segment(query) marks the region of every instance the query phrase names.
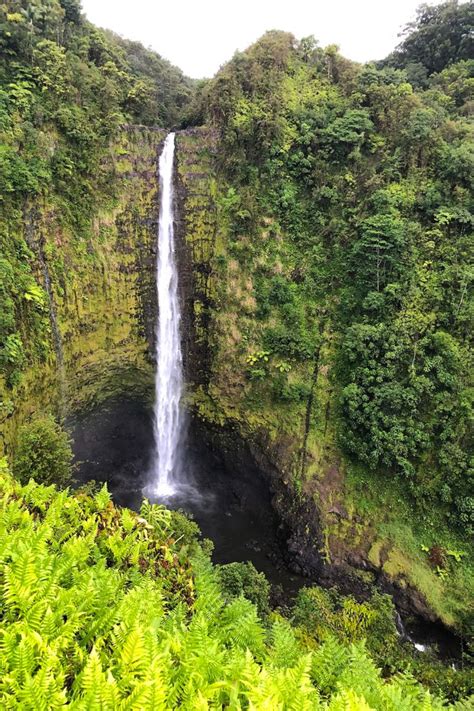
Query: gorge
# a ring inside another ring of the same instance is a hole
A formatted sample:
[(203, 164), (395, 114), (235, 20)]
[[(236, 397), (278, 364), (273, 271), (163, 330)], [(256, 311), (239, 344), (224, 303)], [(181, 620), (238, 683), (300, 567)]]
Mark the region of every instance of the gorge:
[[(198, 84), (150, 50), (88, 24), (75, 0), (36, 0), (36, 14), (26, 2), (0, 12), (0, 232), (0, 470), (1, 610), (6, 642), (0, 649), (0, 699), (23, 704), (36, 683), (57, 699), (94, 708), (91, 678), (106, 709), (143, 693), (135, 708), (230, 708), (386, 709), (469, 708), (472, 683), (474, 569), (471, 449), (472, 359), (470, 290), (472, 242), (472, 66), (464, 28), (472, 25), (466, 4), (442, 3), (437, 11), (428, 8), (393, 55), (368, 65), (354, 63), (313, 40), (273, 30), (225, 64), (213, 79)], [(434, 69), (424, 55), (427, 26), (446, 55)], [(17, 666), (16, 646), (25, 651), (25, 666)], [(433, 648), (418, 654), (409, 638)]]
[[(179, 298), (174, 225), (180, 223), (180, 215), (176, 214), (175, 185), (179, 189), (173, 167), (180, 162), (179, 148), (188, 137), (178, 131), (178, 155), (174, 153), (175, 134), (169, 134), (161, 144), (157, 160), (161, 191), (159, 210), (156, 282), (157, 302), (155, 396), (152, 416), (147, 401), (113, 399), (78, 421), (71, 420), (72, 433), (80, 483), (98, 480), (107, 482), (116, 502), (139, 511), (144, 495), (152, 500), (187, 512), (197, 521), (204, 536), (210, 538), (214, 545), (213, 559), (218, 563), (251, 560), (259, 571), (263, 571), (274, 586), (274, 596), (285, 605), (289, 604), (299, 589), (311, 581), (330, 586), (335, 584), (347, 594), (367, 595), (370, 587), (346, 568), (326, 563), (319, 549), (320, 533), (314, 530), (312, 538), (306, 533), (317, 517), (317, 510), (304, 507), (292, 491), (283, 486), (274, 464), (259, 453), (252, 451), (238, 433), (217, 429), (195, 417), (191, 419), (189, 438), (184, 437), (183, 391), (180, 322), (180, 303), (190, 302), (182, 290)], [(381, 587), (390, 592), (398, 603), (411, 632), (403, 631), (410, 643), (423, 647), (427, 644), (449, 659), (458, 659), (463, 643), (441, 625), (422, 621), (431, 614), (414, 593), (403, 594), (382, 577)], [(181, 270), (185, 261), (181, 256)]]

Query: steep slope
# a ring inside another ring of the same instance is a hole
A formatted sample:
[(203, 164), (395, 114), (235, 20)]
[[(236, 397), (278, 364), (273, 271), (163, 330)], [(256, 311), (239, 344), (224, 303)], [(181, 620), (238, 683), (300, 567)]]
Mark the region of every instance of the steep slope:
[(203, 99), (212, 128), (199, 142), (195, 134), (178, 138), (182, 174), (188, 187), (187, 240), (200, 261), (195, 268), (194, 324), (207, 365), (195, 381), (194, 406), (200, 417), (243, 437), (264, 469), (276, 480), (277, 504), (287, 512), (295, 530), (292, 544), (304, 569), (319, 573), (326, 562), (345, 571), (347, 562), (368, 571), (371, 579), (385, 576), (416, 606), (428, 612), (416, 589), (445, 623), (470, 627), (466, 601), (472, 597), (472, 551), (464, 532), (472, 532), (472, 471), (469, 466), (472, 356), (469, 326), (469, 254), (472, 250), (471, 205), (472, 125), (465, 116), (469, 102), (460, 107), (443, 75), (437, 75), (428, 91), (416, 94), (403, 72), (355, 65), (341, 58), (332, 48), (321, 50), (309, 39), (297, 43), (290, 34), (272, 32), (227, 64), (206, 89)]
[(32, 2), (10, 2), (0, 7), (0, 250), (0, 451), (11, 451), (19, 424), (33, 413), (52, 409), (56, 415), (65, 416), (119, 393), (147, 397), (152, 372), (148, 354), (156, 305), (153, 270), (158, 203), (156, 174), (158, 149), (166, 131), (152, 127), (176, 122), (191, 93), (191, 83), (173, 66), (145, 48), (103, 32), (84, 21), (77, 1), (39, 0)]

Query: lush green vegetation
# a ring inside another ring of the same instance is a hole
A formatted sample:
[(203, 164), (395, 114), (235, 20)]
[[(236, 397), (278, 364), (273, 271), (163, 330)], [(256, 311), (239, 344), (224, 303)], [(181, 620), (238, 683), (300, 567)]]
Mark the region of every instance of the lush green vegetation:
[(255, 567), (251, 562), (241, 563), (234, 562), (224, 565), (218, 566), (217, 571), (219, 582), (225, 601), (228, 601), (243, 595), (255, 605), (260, 616), (264, 617), (270, 610), (269, 604), (270, 586), (264, 574), (257, 571)]
[[(328, 407), (335, 416), (338, 444), (350, 460), (377, 474), (378, 481), (394, 476), (425, 513), (434, 507), (442, 510), (451, 528), (472, 534), (474, 525), (472, 457), (472, 367), (470, 286), (472, 282), (472, 197), (473, 153), (471, 108), (474, 64), (466, 56), (472, 25), (472, 5), (448, 3), (433, 10), (424, 9), (400, 48), (404, 61), (413, 60), (420, 42), (431, 57), (442, 33), (449, 33), (457, 50), (428, 70), (426, 89), (415, 92), (404, 69), (356, 65), (342, 58), (333, 46), (321, 50), (311, 37), (298, 42), (289, 34), (272, 32), (227, 64), (207, 88), (208, 119), (219, 129), (221, 169), (227, 177), (228, 190), (220, 197), (220, 208), (229, 233), (228, 264), (234, 260), (250, 278), (251, 292), (240, 325), (242, 358), (246, 358), (247, 396), (262, 406), (268, 398), (275, 403), (313, 403), (314, 384), (327, 371), (325, 390), (333, 393), (325, 411), (324, 400), (313, 404), (312, 426), (326, 432)], [(454, 36), (452, 14), (459, 15), (460, 31)], [(430, 35), (424, 34), (429, 15)]]
[[(333, 546), (342, 557), (349, 549), (389, 577), (417, 588), (440, 617), (467, 635), (472, 628), (473, 573), (469, 535), (474, 532), (474, 498), (472, 472), (472, 177), (473, 173), (472, 112), (472, 4), (452, 2), (421, 9), (397, 50), (378, 65), (357, 66), (309, 37), (299, 41), (284, 32), (270, 32), (248, 50), (238, 54), (208, 83), (196, 88), (175, 67), (142, 46), (93, 27), (82, 17), (78, 0), (12, 0), (0, 5), (0, 364), (0, 427), (12, 416), (21, 383), (36, 409), (40, 378), (31, 383), (31, 364), (41, 369), (55, 349), (54, 369), (64, 366), (55, 305), (69, 294), (69, 319), (85, 337), (87, 357), (97, 349), (83, 305), (101, 295), (105, 353), (114, 314), (107, 291), (107, 269), (117, 253), (130, 256), (144, 236), (139, 227), (150, 221), (142, 203), (116, 222), (119, 180), (139, 171), (124, 128), (132, 123), (151, 127), (136, 150), (154, 157), (161, 133), (152, 127), (205, 122), (212, 130), (178, 137), (178, 160), (194, 145), (189, 168), (197, 182), (193, 195), (181, 164), (196, 276), (195, 311), (196, 341), (205, 354), (194, 406), (206, 419), (243, 424), (245, 433), (266, 435), (294, 492), (317, 500), (329, 564)], [(211, 567), (207, 547), (198, 543), (198, 528), (183, 516), (145, 503), (140, 515), (113, 507), (107, 491), (73, 496), (39, 484), (67, 484), (71, 471), (71, 446), (64, 432), (48, 414), (27, 422), (18, 432), (12, 477), (0, 466), (0, 705), (5, 708), (152, 709), (439, 709), (444, 695), (460, 710), (470, 708), (468, 673), (423, 663), (398, 643), (390, 599), (377, 593), (364, 602), (315, 588), (303, 590), (286, 617), (270, 609), (268, 581), (248, 563)], [(70, 285), (77, 262), (85, 273), (104, 273), (104, 281), (77, 297)], [(115, 272), (132, 274), (136, 266), (123, 257)], [(132, 325), (125, 319), (117, 340), (126, 343)], [(84, 375), (89, 391), (98, 387), (93, 368)], [(45, 382), (44, 399), (54, 389)], [(126, 302), (125, 314), (138, 308)]]
[(67, 433), (51, 416), (36, 419), (20, 428), (14, 459), (13, 473), (21, 482), (26, 483), (32, 478), (39, 483), (48, 484), (55, 484), (62, 487), (66, 486), (71, 482), (73, 456), (70, 439)]
[(474, 23), (474, 9), (471, 2), (458, 2), (458, 0), (452, 0), (437, 5), (422, 4), (418, 9), (416, 19), (405, 27), (403, 40), (393, 53), (380, 64), (405, 69), (411, 84), (425, 88), (429, 86), (428, 77), (442, 72), (452, 65), (459, 65), (453, 71), (455, 76), (460, 68), (462, 72), (465, 68), (464, 61), (472, 60), (474, 52), (474, 41), (472, 35), (472, 27)]
[(163, 126), (176, 123), (192, 92), (192, 85), (177, 68), (137, 43), (128, 42), (96, 28), (83, 18), (78, 0), (13, 0), (0, 5), (0, 377), (4, 377), (9, 387), (17, 385), (26, 366), (33, 361), (44, 361), (49, 349), (48, 334), (50, 330), (46, 271), (57, 275), (56, 289), (67, 290), (67, 267), (59, 235), (54, 242), (43, 230), (54, 230), (70, 230), (76, 241), (76, 253), (85, 252), (93, 218), (100, 205), (110, 204), (116, 194), (117, 175), (110, 157), (110, 144), (124, 124), (131, 123)]
[[(297, 603), (295, 614), (296, 628), (277, 613), (260, 620), (255, 606), (242, 595), (225, 601), (215, 572), (198, 544), (192, 527), (185, 529), (179, 515), (145, 502), (139, 515), (113, 506), (106, 488), (91, 496), (79, 493), (74, 496), (32, 482), (22, 486), (1, 469), (0, 557), (2, 638), (0, 648), (0, 701), (3, 709), (53, 709), (67, 707), (81, 709), (245, 709), (338, 709), (411, 711), (448, 708), (446, 704), (420, 686), (408, 672), (385, 680), (361, 640), (370, 625), (375, 626), (375, 614), (370, 606), (347, 601), (339, 618), (331, 609), (326, 593), (308, 590)], [(317, 622), (332, 615), (332, 623), (321, 631)], [(469, 700), (451, 708), (468, 709)]]

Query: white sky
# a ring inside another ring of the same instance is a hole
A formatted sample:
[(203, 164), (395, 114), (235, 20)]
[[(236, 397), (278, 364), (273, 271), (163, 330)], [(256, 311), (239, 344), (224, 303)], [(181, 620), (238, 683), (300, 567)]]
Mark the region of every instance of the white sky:
[[(232, 57), (235, 50), (243, 50), (269, 29), (278, 29), (291, 32), (298, 38), (313, 34), (322, 46), (337, 43), (345, 57), (361, 62), (385, 57), (398, 42), (397, 35), (403, 25), (414, 18), (416, 8), (423, 0), (231, 0), (141, 0), (82, 0), (83, 8), (89, 20), (101, 27), (106, 27), (130, 39), (138, 40), (178, 66), (189, 76), (197, 78), (212, 76), (222, 64)], [(441, 0), (431, 0), (431, 4), (436, 4)]]

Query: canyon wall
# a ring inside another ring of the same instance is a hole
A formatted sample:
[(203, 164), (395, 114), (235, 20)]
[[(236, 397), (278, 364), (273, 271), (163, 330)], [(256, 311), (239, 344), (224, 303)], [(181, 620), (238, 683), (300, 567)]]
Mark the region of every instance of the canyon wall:
[[(287, 236), (269, 214), (260, 213), (256, 232), (234, 231), (238, 209), (234, 190), (218, 170), (219, 146), (214, 131), (196, 127), (177, 133), (176, 169), (177, 243), (183, 311), (183, 349), (187, 380), (187, 403), (207, 440), (239, 468), (252, 460), (265, 474), (274, 494), (274, 504), (290, 531), (288, 544), (294, 569), (322, 580), (343, 582), (348, 590), (363, 591), (377, 580), (408, 609), (459, 626), (465, 603), (453, 593), (446, 600), (443, 581), (427, 565), (424, 554), (411, 545), (409, 520), (402, 532), (408, 543), (391, 538), (390, 526), (373, 520), (351, 493), (347, 463), (336, 444), (336, 412), (331, 375), (332, 336), (325, 326), (324, 313), (306, 313), (305, 319), (321, 335), (311, 357), (290, 363), (261, 348), (262, 331), (277, 327), (274, 310), (257, 314), (257, 272), (267, 274), (276, 284), (281, 276), (298, 284), (301, 255), (291, 249)], [(63, 227), (55, 204), (26, 204), (13, 229), (27, 243), (34, 275), (45, 295), (41, 316), (44, 322), (43, 353), (32, 353), (18, 383), (0, 382), (1, 403), (0, 446), (8, 455), (12, 450), (19, 425), (34, 415), (48, 410), (65, 419), (92, 412), (102, 403), (121, 397), (150, 402), (153, 392), (152, 338), (156, 311), (155, 267), (158, 202), (157, 159), (166, 131), (135, 126), (125, 127), (109, 150), (106, 169), (114, 189), (90, 218), (90, 226), (78, 236)], [(26, 336), (29, 326), (27, 317), (22, 322)]]
[[(108, 180), (106, 195), (89, 218), (87, 226), (76, 233), (65, 225), (54, 197), (25, 204), (23, 213), (10, 221), (11, 240), (27, 245), (30, 266), (42, 294), (36, 307), (42, 331), (42, 351), (31, 351), (17, 383), (0, 380), (1, 413), (0, 428), (0, 450), (8, 454), (13, 446), (18, 426), (32, 415), (50, 411), (62, 418), (92, 409), (101, 402), (119, 395), (143, 399), (152, 397), (153, 367), (150, 356), (156, 307), (156, 294), (154, 268), (156, 257), (156, 235), (159, 205), (158, 198), (157, 159), (165, 131), (141, 126), (127, 126), (122, 129), (106, 155), (103, 168)], [(28, 342), (29, 318), (27, 312), (20, 322), (25, 342)]]
[[(177, 137), (177, 191), (179, 198), (183, 298), (186, 302), (183, 331), (188, 379), (188, 404), (210, 445), (225, 455), (230, 466), (247, 468), (250, 460), (265, 474), (274, 494), (274, 505), (290, 531), (288, 545), (294, 569), (330, 584), (335, 582), (349, 590), (362, 592), (375, 582), (393, 594), (402, 608), (462, 629), (465, 612), (463, 571), (457, 567), (447, 596), (445, 582), (431, 565), (412, 528), (409, 507), (399, 498), (400, 509), (393, 508), (393, 489), (389, 478), (374, 491), (363, 469), (355, 467), (342, 453), (337, 440), (338, 414), (334, 383), (334, 339), (323, 312), (307, 307), (301, 313), (301, 324), (284, 324), (278, 286), (284, 281), (298, 285), (302, 271), (311, 268), (272, 215), (256, 208), (257, 217), (251, 230), (245, 230), (245, 207), (239, 205), (237, 192), (219, 169), (219, 144), (215, 132), (204, 128), (180, 132)], [(316, 335), (310, 357), (287, 359), (278, 356), (277, 335), (294, 334), (299, 327), (302, 343), (306, 331)], [(266, 313), (259, 306), (268, 283), (274, 290)], [(275, 334), (276, 349), (261, 347), (268, 333)], [(362, 497), (360, 488), (365, 480), (368, 485)]]

